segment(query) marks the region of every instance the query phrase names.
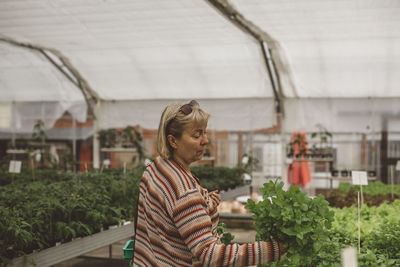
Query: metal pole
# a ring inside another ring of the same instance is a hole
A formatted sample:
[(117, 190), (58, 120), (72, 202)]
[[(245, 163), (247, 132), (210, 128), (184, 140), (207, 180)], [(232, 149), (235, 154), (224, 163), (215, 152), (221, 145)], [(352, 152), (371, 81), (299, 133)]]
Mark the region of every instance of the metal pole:
[(262, 53), (263, 51), (263, 53), (267, 68), (273, 91), (275, 99), (276, 109), (277, 114), (281, 114), (281, 99), (279, 95), (279, 86), (278, 79), (275, 67), (273, 63), (272, 59), (267, 43), (264, 41), (261, 42)]
[[(15, 123), (16, 117), (16, 105), (15, 101), (12, 102), (11, 113), (11, 118), (12, 136), (12, 140), (11, 138), (12, 144), (12, 148), (15, 148), (16, 132), (16, 121)], [(15, 157), (15, 154), (12, 156)]]
[[(98, 169), (100, 166), (100, 145), (98, 137), (99, 126), (98, 124), (97, 115), (94, 119), (93, 117), (93, 128), (94, 132), (93, 133), (93, 168)], [(94, 112), (97, 114), (99, 110), (100, 106), (100, 100), (95, 106)]]
[(75, 163), (77, 159), (76, 150), (76, 122), (75, 118), (73, 118), (72, 123), (72, 145), (73, 163), (73, 171), (75, 174), (76, 170), (76, 163)]

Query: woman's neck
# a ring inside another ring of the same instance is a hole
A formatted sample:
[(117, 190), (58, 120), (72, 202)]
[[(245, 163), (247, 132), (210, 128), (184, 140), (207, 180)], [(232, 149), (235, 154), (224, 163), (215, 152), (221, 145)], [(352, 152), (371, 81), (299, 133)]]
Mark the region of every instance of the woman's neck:
[(189, 164), (186, 163), (182, 160), (181, 160), (175, 156), (172, 157), (175, 162), (178, 163), (179, 166), (185, 171), (189, 174), (191, 174)]

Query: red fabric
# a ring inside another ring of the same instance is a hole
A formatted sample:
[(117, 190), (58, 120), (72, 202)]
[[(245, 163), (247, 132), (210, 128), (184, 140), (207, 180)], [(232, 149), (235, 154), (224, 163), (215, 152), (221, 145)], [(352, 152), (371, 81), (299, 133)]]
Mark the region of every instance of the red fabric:
[[(292, 146), (294, 151), (293, 158), (293, 162), (288, 165), (288, 172), (287, 170), (288, 178), (288, 183), (295, 185), (300, 185), (304, 187), (305, 186), (311, 181), (311, 176), (308, 161), (296, 161), (296, 155), (300, 153), (300, 148), (298, 144), (295, 144)], [(306, 142), (306, 136), (304, 132), (293, 132), (292, 135), (292, 141), (294, 141), (300, 134), (303, 138), (302, 141)], [(302, 144), (304, 145), (306, 149), (307, 148), (307, 144)], [(301, 158), (303, 159), (304, 157), (302, 154)]]
[(80, 172), (85, 172), (85, 163), (88, 170), (91, 169), (92, 165), (92, 146), (91, 141), (85, 141), (81, 143), (80, 148), (80, 153), (79, 157), (80, 165)]

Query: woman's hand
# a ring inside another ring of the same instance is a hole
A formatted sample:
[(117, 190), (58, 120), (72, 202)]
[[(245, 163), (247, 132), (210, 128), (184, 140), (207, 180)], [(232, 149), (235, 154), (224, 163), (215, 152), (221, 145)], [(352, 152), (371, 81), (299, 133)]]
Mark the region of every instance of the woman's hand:
[(216, 190), (208, 193), (209, 198), (210, 202), (209, 203), (209, 207), (210, 211), (212, 211), (216, 209), (219, 204), (221, 200), (221, 198), (218, 190)]

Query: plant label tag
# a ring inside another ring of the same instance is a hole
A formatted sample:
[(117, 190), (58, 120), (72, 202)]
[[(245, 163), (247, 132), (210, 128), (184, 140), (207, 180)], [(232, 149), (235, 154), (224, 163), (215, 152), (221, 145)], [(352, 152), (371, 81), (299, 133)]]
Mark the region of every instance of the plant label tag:
[(19, 173), (21, 172), (21, 168), (22, 162), (20, 161), (15, 161), (14, 169), (15, 173)]
[(11, 160), (9, 166), (9, 173), (14, 173), (14, 171), (15, 161), (13, 160)]
[(353, 185), (368, 185), (367, 172), (363, 171), (352, 171), (352, 181)]
[(111, 162), (110, 161), (109, 159), (105, 159), (103, 162), (103, 165), (108, 166), (109, 166)]
[(342, 266), (345, 267), (357, 267), (357, 252), (355, 248), (353, 247), (348, 247), (343, 250), (342, 251)]
[(9, 169), (9, 173), (20, 173), (21, 171), (21, 167), (22, 163), (21, 161), (17, 161), (11, 160), (10, 162)]
[(396, 166), (396, 171), (400, 171), (400, 160), (398, 160)]

